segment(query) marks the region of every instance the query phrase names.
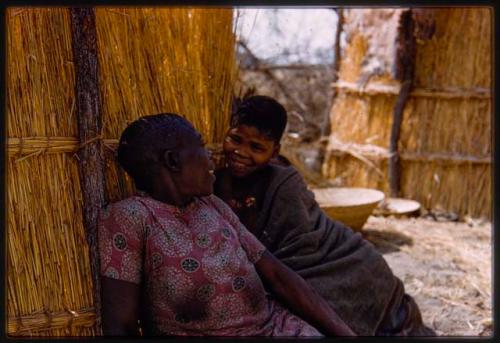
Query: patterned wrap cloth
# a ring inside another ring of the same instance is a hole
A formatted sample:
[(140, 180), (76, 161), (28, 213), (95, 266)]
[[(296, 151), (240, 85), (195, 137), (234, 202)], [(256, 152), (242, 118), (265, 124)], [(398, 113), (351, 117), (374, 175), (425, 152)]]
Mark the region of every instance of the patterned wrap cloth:
[(317, 330), (282, 306), (266, 292), (254, 266), (266, 248), (240, 222), (238, 218), (224, 202), (215, 196), (197, 198), (185, 208), (179, 208), (156, 200), (143, 193), (139, 194), (110, 205), (102, 210), (99, 218), (98, 233), (101, 267), (101, 275), (141, 285), (144, 328), (144, 334), (158, 336), (167, 335), (184, 336), (188, 335), (239, 336), (322, 336)]

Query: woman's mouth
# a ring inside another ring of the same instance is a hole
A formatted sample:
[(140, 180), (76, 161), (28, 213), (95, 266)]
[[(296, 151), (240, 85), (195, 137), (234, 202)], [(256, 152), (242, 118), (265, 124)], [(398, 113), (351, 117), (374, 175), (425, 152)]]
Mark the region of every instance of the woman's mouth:
[(244, 164), (240, 162), (234, 161), (232, 161), (232, 165), (234, 168), (241, 169), (247, 168), (248, 167)]

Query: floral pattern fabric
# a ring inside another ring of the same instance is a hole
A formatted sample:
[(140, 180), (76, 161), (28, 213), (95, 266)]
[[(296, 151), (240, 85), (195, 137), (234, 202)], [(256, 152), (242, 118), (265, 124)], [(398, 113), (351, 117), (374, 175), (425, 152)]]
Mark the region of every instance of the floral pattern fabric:
[(290, 312), (267, 294), (254, 266), (266, 249), (240, 222), (237, 217), (223, 201), (214, 196), (198, 198), (184, 209), (160, 202), (143, 194), (107, 206), (99, 216), (98, 234), (102, 276), (143, 285), (150, 320), (151, 334), (156, 335), (270, 336), (321, 336), (317, 330)]

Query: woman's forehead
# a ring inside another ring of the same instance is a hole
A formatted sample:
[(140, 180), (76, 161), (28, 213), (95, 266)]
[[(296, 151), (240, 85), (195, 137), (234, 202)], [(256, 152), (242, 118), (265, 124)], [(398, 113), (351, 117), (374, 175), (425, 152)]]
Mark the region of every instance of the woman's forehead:
[(243, 136), (247, 139), (249, 140), (256, 141), (264, 143), (274, 143), (274, 140), (266, 135), (260, 130), (257, 127), (243, 124), (241, 124), (237, 126), (230, 129), (230, 133), (235, 133)]

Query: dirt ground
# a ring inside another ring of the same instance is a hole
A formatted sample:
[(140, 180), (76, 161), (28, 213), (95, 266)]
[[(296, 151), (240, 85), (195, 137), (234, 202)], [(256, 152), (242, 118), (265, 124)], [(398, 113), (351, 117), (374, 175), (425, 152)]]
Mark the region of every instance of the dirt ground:
[(370, 216), (362, 231), (363, 235), (379, 249), (397, 276), (404, 282), (407, 293), (413, 296), (420, 307), (425, 323), (434, 329), (440, 336), (492, 336), (492, 223), (470, 220), (463, 222), (446, 221), (428, 217), (402, 218)]

